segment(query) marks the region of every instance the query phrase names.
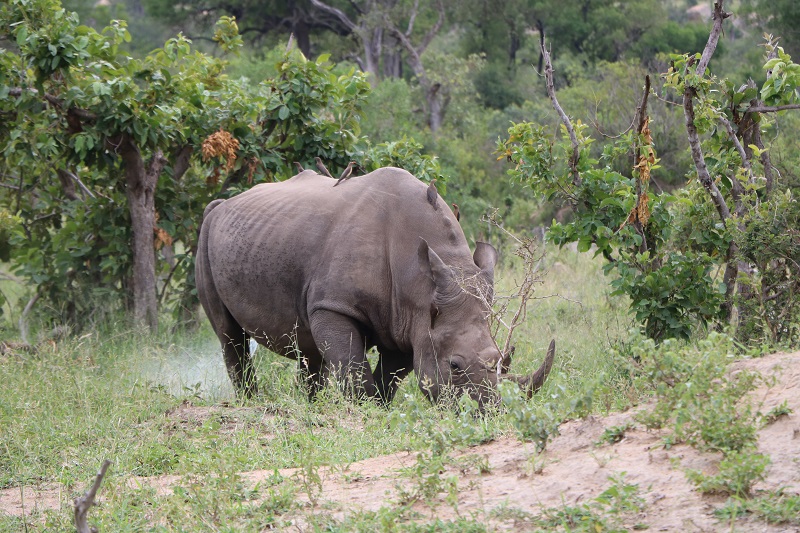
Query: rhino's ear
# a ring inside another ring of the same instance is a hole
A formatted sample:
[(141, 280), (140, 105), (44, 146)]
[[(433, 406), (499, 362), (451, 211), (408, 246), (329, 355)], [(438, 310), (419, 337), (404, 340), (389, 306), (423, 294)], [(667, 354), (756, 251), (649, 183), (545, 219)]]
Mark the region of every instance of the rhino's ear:
[(452, 280), (452, 274), (451, 270), (429, 246), (426, 240), (421, 238), (418, 253), (420, 264), (420, 268), (435, 284), (437, 291), (441, 291), (445, 289)]
[(494, 269), (498, 258), (498, 254), (495, 248), (491, 244), (483, 242), (476, 242), (476, 246), (473, 258), (475, 263), (482, 271), (486, 273), (491, 281), (493, 280)]
[(458, 294), (459, 287), (454, 278), (452, 271), (433, 250), (429, 246), (426, 240), (422, 238), (418, 249), (419, 262), (421, 271), (433, 282), (434, 288), (431, 300), (431, 327), (439, 311), (439, 306), (443, 303), (448, 301)]

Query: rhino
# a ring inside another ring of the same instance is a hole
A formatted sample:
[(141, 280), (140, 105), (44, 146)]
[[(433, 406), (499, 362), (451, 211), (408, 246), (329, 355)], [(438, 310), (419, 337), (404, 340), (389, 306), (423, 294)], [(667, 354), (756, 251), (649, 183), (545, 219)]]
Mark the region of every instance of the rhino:
[[(284, 182), (259, 184), (233, 198), (214, 200), (206, 207), (201, 225), (196, 262), (196, 281), (200, 302), (222, 346), (227, 371), (237, 393), (250, 397), (259, 391), (250, 352), (250, 339), (281, 355), (298, 360), (300, 372), (311, 398), (330, 380), (335, 380), (356, 396), (390, 402), (403, 378), (413, 370), (422, 391), (435, 403), (449, 387), (459, 393), (467, 393), (482, 406), (494, 397), (498, 379), (512, 378), (531, 393), (541, 387), (553, 363), (555, 346), (553, 341), (542, 365), (533, 375), (523, 377), (506, 374), (510, 356), (500, 352), (490, 332), (488, 321), (497, 251), (490, 244), (478, 242), (473, 255), (456, 217), (437, 194), (429, 204), (426, 185), (404, 169), (385, 167), (333, 187), (336, 180), (307, 169)], [(374, 370), (370, 366), (366, 352), (375, 346), (379, 355)]]

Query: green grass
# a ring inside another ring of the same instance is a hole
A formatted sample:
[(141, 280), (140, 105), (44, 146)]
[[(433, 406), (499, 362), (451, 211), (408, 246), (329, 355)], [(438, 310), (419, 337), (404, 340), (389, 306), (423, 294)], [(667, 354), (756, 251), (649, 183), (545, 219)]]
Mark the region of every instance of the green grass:
[[(90, 512), (90, 521), (104, 531), (256, 531), (283, 526), (302, 513), (310, 531), (491, 531), (484, 516), (462, 516), (451, 521), (420, 517), (411, 508), (415, 497), (451, 505), (457, 485), (442, 472), (445, 467), (462, 468), (449, 451), (501, 436), (512, 436), (545, 445), (561, 419), (627, 406), (639, 400), (645, 388), (618, 361), (631, 325), (624, 300), (610, 297), (600, 260), (566, 250), (552, 250), (542, 263), (547, 271), (530, 307), (526, 323), (516, 332), (512, 372), (525, 373), (538, 368), (550, 339), (557, 340), (556, 364), (546, 385), (531, 401), (504, 397), (504, 408), (482, 417), (427, 403), (411, 377), (402, 385), (394, 403), (387, 408), (370, 403), (353, 403), (334, 388), (327, 388), (311, 403), (296, 383), (295, 363), (259, 349), (256, 358), (262, 396), (254, 401), (237, 402), (228, 381), (216, 340), (205, 320), (196, 334), (158, 337), (118, 327), (65, 341), (56, 348), (0, 359), (0, 488), (61, 486), (69, 499), (86, 490), (104, 458), (114, 461), (101, 489), (104, 504)], [(334, 515), (324, 508), (313, 507), (319, 492), (319, 468), (324, 465), (341, 465), (406, 449), (423, 450), (416, 465), (405, 471), (408, 505), (390, 505), (378, 511)], [(72, 530), (72, 511), (67, 504), (59, 510), (37, 512), (24, 520), (0, 515), (0, 531)], [(600, 501), (592, 507), (552, 510), (529, 523), (542, 527), (545, 521), (565, 527), (582, 513), (602, 524), (614, 523), (613, 508)], [(152, 489), (129, 486), (132, 476), (183, 475), (172, 495), (158, 495)], [(254, 488), (243, 482), (240, 471), (300, 468), (290, 479), (276, 476)], [(498, 273), (498, 291), (511, 285), (515, 272), (507, 268)]]

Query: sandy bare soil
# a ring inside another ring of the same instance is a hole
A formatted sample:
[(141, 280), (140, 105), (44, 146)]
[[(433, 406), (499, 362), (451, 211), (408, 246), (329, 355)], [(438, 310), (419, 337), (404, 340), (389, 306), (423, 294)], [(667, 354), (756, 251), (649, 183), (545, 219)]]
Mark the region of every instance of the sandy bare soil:
[[(684, 444), (665, 449), (660, 431), (646, 431), (639, 425), (625, 432), (624, 438), (616, 444), (596, 445), (605, 428), (634, 423), (632, 411), (564, 423), (559, 436), (550, 442), (544, 452), (537, 454), (534, 446), (514, 439), (503, 439), (465, 450), (461, 456), (476, 455), (488, 461), (489, 471), (480, 475), (474, 467), (465, 474), (454, 470), (452, 474), (458, 475), (458, 507), (444, 503), (444, 494), (440, 494), (441, 501), (415, 504), (421, 514), (447, 519), (459, 515), (491, 518), (493, 510), (509, 508), (537, 515), (545, 508), (572, 506), (591, 501), (611, 485), (609, 477), (625, 472), (624, 482), (637, 484), (646, 504), (640, 515), (630, 517), (629, 527), (646, 525), (650, 531), (731, 531), (731, 525), (717, 520), (712, 513), (714, 508), (721, 506), (726, 498), (700, 495), (686, 479), (684, 469), (688, 468), (714, 473), (720, 458), (718, 454), (700, 452)], [(762, 358), (734, 363), (732, 372), (745, 368), (778, 378), (774, 385), (756, 390), (754, 398), (764, 413), (786, 401), (793, 412), (760, 430), (759, 449), (773, 460), (766, 480), (755, 485), (756, 491), (782, 488), (789, 493), (800, 494), (800, 352), (771, 354)], [(398, 501), (398, 489), (409, 482), (398, 471), (415, 463), (415, 456), (409, 452), (366, 460), (348, 465), (320, 469), (324, 487), (317, 504), (342, 516), (358, 509), (375, 510)], [(56, 487), (39, 490), (14, 488), (0, 491), (0, 512), (15, 515), (22, 514), (22, 495), (26, 512), (36, 508), (57, 508), (69, 502), (68, 495)], [(750, 518), (737, 520), (733, 531), (800, 531), (796, 526), (770, 526)], [(175, 475), (156, 478), (131, 478), (130, 485), (154, 487), (161, 493), (167, 493), (178, 479)], [(181, 424), (209, 415), (198, 408), (189, 406), (167, 414)], [(242, 473), (244, 480), (254, 484), (273, 475), (273, 470)], [(494, 524), (501, 529), (517, 530), (525, 526), (505, 519)], [(303, 530), (303, 519), (299, 516), (295, 528)], [(289, 477), (292, 471), (280, 472)]]

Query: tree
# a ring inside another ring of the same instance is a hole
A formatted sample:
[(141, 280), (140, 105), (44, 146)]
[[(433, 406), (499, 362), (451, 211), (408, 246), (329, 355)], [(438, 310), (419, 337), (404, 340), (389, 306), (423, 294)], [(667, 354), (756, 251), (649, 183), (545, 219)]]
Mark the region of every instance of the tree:
[[(606, 272), (615, 274), (612, 284), (618, 293), (628, 295), (636, 315), (648, 335), (656, 339), (689, 336), (699, 323), (729, 323), (738, 312), (738, 332), (742, 339), (782, 341), (800, 337), (800, 317), (797, 294), (800, 289), (800, 240), (795, 229), (800, 223), (800, 211), (791, 182), (774, 171), (765, 130), (771, 126), (767, 114), (800, 108), (796, 91), (800, 80), (800, 69), (780, 47), (768, 42), (767, 78), (760, 89), (753, 83), (738, 84), (709, 75), (708, 67), (727, 15), (720, 0), (715, 3), (713, 28), (702, 53), (673, 55), (673, 65), (665, 75), (666, 86), (682, 97), (686, 129), (694, 165), (690, 180), (681, 191), (656, 194), (649, 190), (650, 174), (658, 169), (647, 110), (649, 79), (634, 117), (633, 126), (616, 144), (607, 146), (599, 160), (593, 159), (588, 148), (592, 141), (584, 124), (572, 122), (557, 100), (549, 54), (544, 50), (546, 89), (562, 122), (562, 137), (556, 140), (545, 128), (527, 122), (512, 126), (508, 140), (500, 143), (497, 150), (516, 166), (509, 172), (547, 198), (560, 200), (573, 208), (573, 221), (552, 225), (548, 237), (558, 244), (577, 242), (579, 251), (588, 251), (592, 246), (607, 259)], [(633, 174), (628, 178), (613, 169), (613, 161), (633, 156)], [(714, 274), (724, 269), (722, 281)]]
[[(57, 0), (12, 0), (0, 10), (3, 37), (14, 43), (17, 50), (0, 54), (0, 111), (5, 119), (0, 134), (4, 156), (3, 173), (17, 183), (15, 193), (4, 198), (12, 213), (23, 215), (18, 259), (30, 258), (31, 248), (48, 249), (55, 255), (40, 262), (41, 270), (22, 263), (21, 267), (39, 289), (57, 301), (65, 285), (71, 285), (88, 264), (97, 268), (98, 278), (116, 272), (112, 285), (129, 292), (134, 320), (156, 329), (158, 311), (155, 245), (180, 237), (190, 252), (203, 206), (217, 194), (229, 194), (246, 183), (290, 175), (292, 161), (310, 162), (317, 154), (341, 169), (350, 160), (358, 135), (360, 104), (369, 89), (364, 77), (354, 73), (336, 78), (323, 58), (317, 63), (287, 56), (279, 67), (280, 76), (254, 88), (224, 77), (222, 61), (191, 50), (190, 41), (179, 35), (142, 59), (133, 59), (120, 52), (120, 44), (129, 38), (124, 22), (116, 21), (100, 33), (79, 24), (77, 17), (63, 10)], [(88, 232), (85, 243), (71, 250), (54, 250), (52, 237), (60, 235), (70, 243), (62, 228), (91, 229), (80, 223), (92, 218), (92, 209), (118, 211), (111, 227), (119, 227), (118, 202), (127, 204), (131, 256), (130, 269), (97, 255), (108, 251), (101, 227)], [(214, 38), (224, 48), (234, 50), (241, 42), (234, 19), (222, 18)], [(158, 213), (156, 203), (161, 191), (185, 192), (203, 193), (178, 213), (168, 197)], [(223, 172), (228, 175), (224, 182), (216, 178)], [(54, 271), (57, 256), (63, 264)]]

